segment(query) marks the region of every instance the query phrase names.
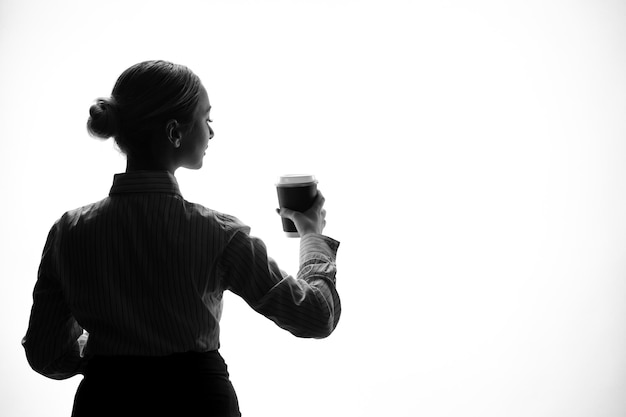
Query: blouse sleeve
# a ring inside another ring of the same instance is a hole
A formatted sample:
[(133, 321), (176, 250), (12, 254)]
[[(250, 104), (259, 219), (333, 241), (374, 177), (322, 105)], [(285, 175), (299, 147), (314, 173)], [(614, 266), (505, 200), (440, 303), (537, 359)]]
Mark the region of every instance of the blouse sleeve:
[(275, 261), (268, 257), (265, 245), (260, 239), (248, 235), (247, 231), (240, 230), (234, 235), (223, 253), (221, 264), (221, 274), (225, 288), (242, 297), (254, 310), (270, 319), (280, 327), (299, 337), (316, 338), (325, 338), (333, 332), (339, 320), (341, 312), (340, 300), (336, 288), (336, 254), (339, 242), (323, 235), (309, 234), (301, 238), (300, 249), (300, 266), (296, 279), (280, 270)]
[(80, 373), (83, 363), (80, 353), (80, 347), (78, 339), (84, 332), (71, 314), (63, 296), (57, 273), (57, 224), (50, 231), (43, 253), (33, 294), (33, 302), (28, 329), (22, 343), (30, 366), (39, 373), (52, 379), (65, 379)]

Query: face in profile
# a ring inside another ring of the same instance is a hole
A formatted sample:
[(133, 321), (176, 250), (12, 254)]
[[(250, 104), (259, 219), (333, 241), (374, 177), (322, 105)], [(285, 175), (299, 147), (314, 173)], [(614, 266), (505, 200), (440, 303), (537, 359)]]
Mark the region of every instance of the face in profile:
[(183, 136), (178, 152), (180, 164), (180, 166), (191, 169), (198, 169), (202, 167), (204, 157), (208, 146), (209, 140), (215, 135), (209, 124), (211, 122), (210, 117), (210, 112), (211, 108), (207, 92), (205, 88), (201, 85), (199, 100), (193, 115), (193, 119), (187, 134)]

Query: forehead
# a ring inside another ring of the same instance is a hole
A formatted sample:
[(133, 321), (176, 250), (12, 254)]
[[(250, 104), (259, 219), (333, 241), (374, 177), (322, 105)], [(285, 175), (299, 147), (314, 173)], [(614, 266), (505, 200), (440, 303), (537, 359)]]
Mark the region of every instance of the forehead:
[(200, 92), (198, 104), (198, 110), (205, 113), (209, 111), (211, 107), (207, 92), (203, 85), (200, 88)]

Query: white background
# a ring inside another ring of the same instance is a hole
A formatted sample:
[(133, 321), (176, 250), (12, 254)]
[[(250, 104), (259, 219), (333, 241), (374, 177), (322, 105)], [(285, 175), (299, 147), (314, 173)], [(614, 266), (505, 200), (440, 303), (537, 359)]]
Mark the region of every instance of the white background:
[(273, 184), (279, 173), (314, 172), (327, 199), (327, 234), (340, 240), (338, 285), (344, 312), (336, 332), (326, 340), (298, 340), (255, 313), (233, 294), (226, 294), (221, 346), (245, 416), (338, 416), (623, 417), (626, 413), (626, 73), (626, 3), (619, 1), (406, 1), (390, 0), (274, 1), (43, 1), (1, 0), (0, 7), (0, 181), (2, 196), (0, 223), (0, 415), (5, 416), (69, 416), (79, 376), (59, 383), (30, 371), (19, 342), (27, 326), (39, 258), (49, 228), (62, 212), (106, 197), (114, 173), (124, 171), (125, 160), (110, 143), (89, 138), (85, 128), (89, 107), (96, 97), (108, 96), (118, 75), (131, 64), (148, 59), (164, 59), (187, 65), (203, 79), (213, 106), (214, 136), (201, 171), (178, 170), (177, 176), (185, 198), (240, 217), (265, 243), (282, 268), (296, 274), (298, 246), (281, 234)]

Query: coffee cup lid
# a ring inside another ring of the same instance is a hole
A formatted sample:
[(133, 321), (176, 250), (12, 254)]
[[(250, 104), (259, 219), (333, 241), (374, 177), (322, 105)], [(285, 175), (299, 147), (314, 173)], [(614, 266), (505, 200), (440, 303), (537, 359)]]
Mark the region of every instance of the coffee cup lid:
[(281, 175), (278, 179), (277, 185), (292, 185), (310, 183), (316, 183), (317, 181), (314, 175), (302, 174), (288, 174), (284, 175)]

